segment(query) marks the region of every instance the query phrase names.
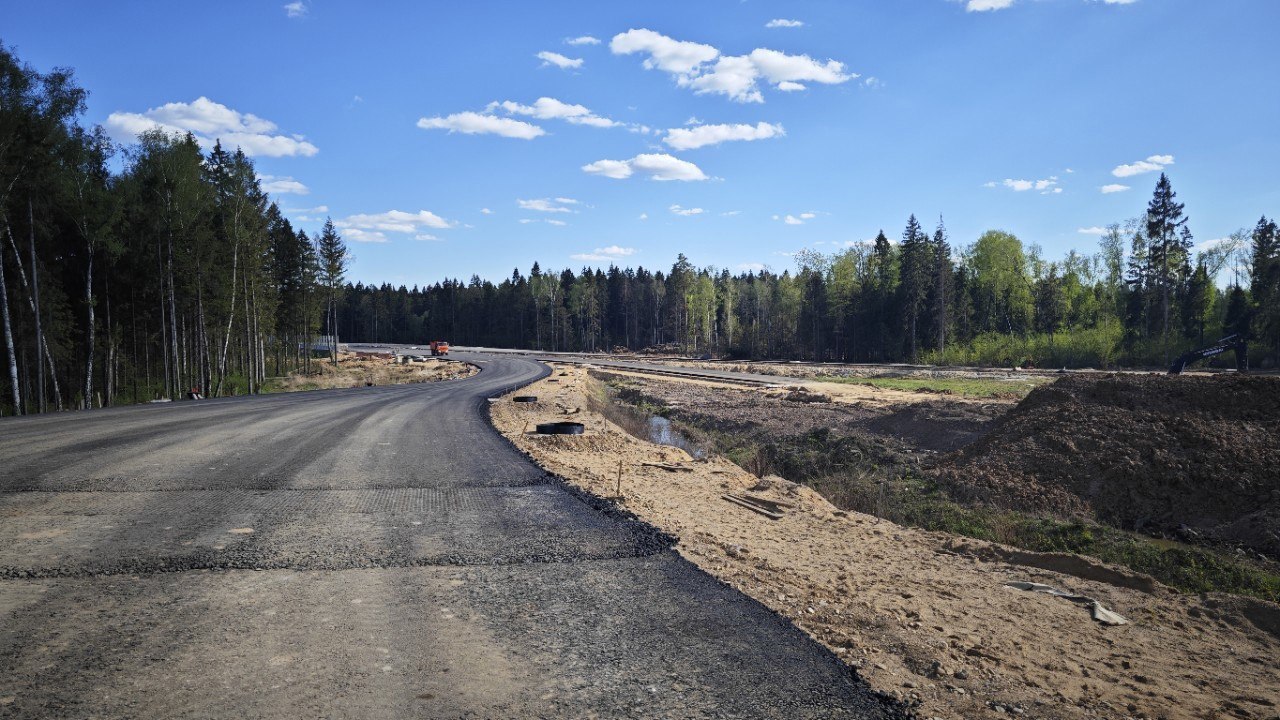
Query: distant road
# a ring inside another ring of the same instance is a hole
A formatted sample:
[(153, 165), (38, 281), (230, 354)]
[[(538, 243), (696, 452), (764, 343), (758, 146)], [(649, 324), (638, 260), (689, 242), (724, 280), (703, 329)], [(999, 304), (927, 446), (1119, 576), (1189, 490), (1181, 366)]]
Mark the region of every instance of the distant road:
[(0, 717), (41, 718), (505, 718), (655, 717), (900, 718), (902, 710), (872, 692), (832, 655), (767, 609), (681, 560), (661, 535), (566, 489), (516, 452), (486, 421), (487, 397), (546, 375), (545, 365), (519, 356), (457, 354), (483, 368), (469, 380), (161, 404), (0, 420)]

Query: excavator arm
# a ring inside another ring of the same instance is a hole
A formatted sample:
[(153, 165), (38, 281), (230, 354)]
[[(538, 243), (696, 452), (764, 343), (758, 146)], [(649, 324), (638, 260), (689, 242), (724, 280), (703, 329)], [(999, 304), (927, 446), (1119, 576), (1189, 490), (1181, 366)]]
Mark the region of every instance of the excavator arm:
[(1211, 346), (1187, 352), (1174, 361), (1169, 370), (1169, 374), (1180, 374), (1189, 364), (1221, 354), (1229, 350), (1234, 350), (1236, 355), (1237, 372), (1248, 372), (1247, 349), (1247, 341), (1242, 335), (1232, 334), (1219, 340)]

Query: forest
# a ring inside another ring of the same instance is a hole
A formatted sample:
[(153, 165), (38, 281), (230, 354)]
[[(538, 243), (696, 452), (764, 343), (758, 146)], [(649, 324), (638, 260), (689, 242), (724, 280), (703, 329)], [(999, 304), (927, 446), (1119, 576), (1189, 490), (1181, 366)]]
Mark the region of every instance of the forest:
[(911, 216), (902, 231), (827, 254), (807, 250), (794, 255), (794, 268), (738, 272), (694, 265), (681, 253), (670, 268), (532, 268), (496, 282), (475, 277), (410, 288), (348, 282), (350, 252), (331, 221), (313, 236), (295, 228), (261, 187), (252, 160), (237, 148), (202, 148), (193, 136), (150, 131), (123, 148), (83, 121), (87, 94), (67, 68), (38, 72), (0, 44), (0, 310), (4, 339), (0, 413), (10, 415), (178, 398), (193, 390), (212, 397), (260, 392), (272, 377), (310, 370), (317, 339), (420, 344), (436, 338), (463, 345), (585, 351), (658, 349), (722, 357), (1056, 367), (1159, 366), (1184, 351), (1231, 333), (1250, 337), (1252, 365), (1273, 368), (1280, 362), (1280, 228), (1268, 217), (1199, 249), (1169, 178), (1162, 173), (1144, 210), (1107, 228), (1093, 253), (1072, 252), (1055, 261), (1009, 232), (991, 229), (967, 244), (953, 244), (940, 217), (932, 232)]

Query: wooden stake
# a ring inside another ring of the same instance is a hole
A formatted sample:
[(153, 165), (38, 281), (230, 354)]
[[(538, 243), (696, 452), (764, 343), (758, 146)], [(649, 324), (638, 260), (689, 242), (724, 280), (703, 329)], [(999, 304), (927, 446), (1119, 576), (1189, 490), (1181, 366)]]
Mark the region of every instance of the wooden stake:
[(617, 485), (616, 489), (615, 496), (621, 497), (621, 483), (623, 463), (620, 459), (618, 465), (617, 481)]

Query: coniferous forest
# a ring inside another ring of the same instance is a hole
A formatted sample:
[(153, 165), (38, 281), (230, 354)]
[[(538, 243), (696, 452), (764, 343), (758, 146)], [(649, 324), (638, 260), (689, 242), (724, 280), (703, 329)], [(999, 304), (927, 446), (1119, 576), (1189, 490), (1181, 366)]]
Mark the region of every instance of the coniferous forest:
[(268, 378), (309, 368), (308, 347), (318, 335), (336, 335), (342, 342), (420, 343), (441, 338), (454, 344), (583, 351), (664, 347), (698, 355), (843, 361), (1105, 367), (1162, 364), (1184, 351), (1233, 333), (1250, 337), (1252, 365), (1274, 367), (1280, 360), (1280, 229), (1266, 217), (1228, 237), (1197, 249), (1188, 213), (1163, 173), (1145, 207), (1134, 206), (1136, 218), (1107, 227), (1094, 251), (1047, 259), (1036, 245), (997, 229), (970, 240), (949, 237), (941, 218), (929, 229), (912, 215), (901, 229), (831, 254), (801, 251), (789, 269), (740, 272), (694, 266), (682, 253), (669, 268), (532, 268), (496, 282), (475, 277), (410, 288), (347, 282), (349, 251), (331, 221), (313, 236), (294, 228), (261, 188), (251, 159), (234, 147), (201, 148), (194, 137), (150, 132), (124, 148), (82, 121), (87, 95), (67, 69), (38, 72), (0, 44), (0, 319), (4, 336), (0, 412), (7, 415), (179, 397), (193, 387), (211, 396), (259, 391)]

